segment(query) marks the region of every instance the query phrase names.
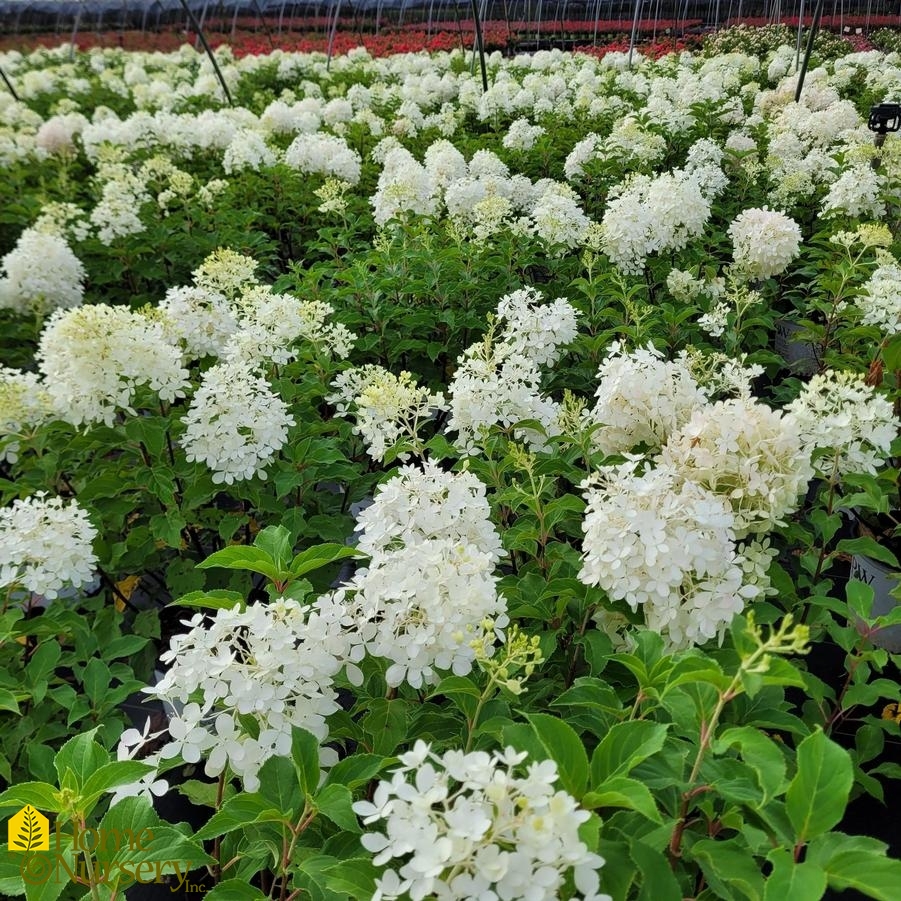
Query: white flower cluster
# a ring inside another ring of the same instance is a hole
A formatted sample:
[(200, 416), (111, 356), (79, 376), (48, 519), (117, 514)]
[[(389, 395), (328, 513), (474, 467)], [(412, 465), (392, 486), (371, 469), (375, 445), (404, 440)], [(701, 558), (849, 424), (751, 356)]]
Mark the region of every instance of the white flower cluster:
[(289, 428), (295, 424), (284, 401), (273, 392), (266, 380), (255, 373), (250, 365), (240, 360), (231, 360), (215, 365), (206, 371), (183, 419), (186, 429), (181, 441), (189, 461), (199, 460), (213, 470), (213, 483), (230, 483), (258, 476), (265, 480), (265, 468), (287, 441)]
[[(494, 326), (481, 341), (469, 347), (458, 360), (458, 367), (449, 388), (451, 415), (447, 429), (457, 432), (456, 446), (467, 453), (477, 453), (481, 441), (492, 425), (500, 425), (505, 428), (526, 420), (537, 420), (548, 435), (558, 434), (558, 405), (541, 394), (541, 365), (557, 361), (564, 344), (575, 338), (577, 313), (567, 301), (560, 299), (542, 305), (542, 295), (533, 288), (527, 287), (503, 297), (498, 304)], [(517, 429), (516, 434), (537, 449), (544, 449), (545, 438), (534, 428)]]
[(796, 399), (786, 409), (787, 415), (808, 453), (812, 453), (817, 473), (831, 481), (839, 475), (857, 473), (874, 474), (889, 454), (891, 445), (898, 434), (898, 421), (888, 400), (865, 382), (864, 374), (832, 370), (813, 376)]
[(335, 177), (355, 186), (360, 180), (362, 161), (359, 155), (351, 149), (343, 138), (322, 133), (299, 134), (285, 152), (285, 163), (290, 167), (304, 173)]
[(132, 406), (137, 388), (147, 386), (167, 402), (184, 395), (189, 375), (183, 366), (181, 353), (160, 322), (121, 306), (98, 304), (52, 313), (40, 337), (36, 357), (48, 392), (61, 419), (74, 425), (102, 422), (111, 426), (118, 411), (133, 412)]
[[(160, 751), (162, 760), (180, 755), (187, 763), (196, 763), (206, 755), (205, 773), (214, 778), (228, 767), (241, 778), (247, 792), (259, 789), (259, 769), (269, 757), (290, 755), (293, 726), (305, 729), (322, 740), (328, 735), (327, 717), (339, 708), (333, 681), (353, 652), (347, 634), (346, 611), (327, 597), (309, 606), (290, 599), (219, 610), (212, 617), (199, 613), (186, 623), (190, 631), (175, 636), (160, 661), (172, 665), (160, 682), (144, 691), (173, 705), (178, 712), (169, 721), (170, 742)], [(326, 748), (319, 753), (322, 764), (334, 762)], [(248, 729), (244, 718), (251, 718), (256, 730)]]
[(255, 171), (275, 165), (277, 160), (275, 152), (267, 145), (263, 135), (252, 129), (243, 129), (238, 131), (225, 151), (223, 158), (223, 169), (228, 174), (234, 174), (247, 169)]
[(799, 254), (801, 239), (800, 227), (793, 219), (781, 213), (765, 209), (745, 209), (729, 226), (728, 233), (733, 242), (734, 272), (750, 281), (763, 280), (782, 273)]
[(227, 248), (220, 248), (207, 257), (192, 274), (194, 283), (197, 287), (221, 294), (233, 301), (241, 294), (259, 284), (256, 274), (258, 263), (252, 258)]
[(565, 346), (574, 340), (577, 334), (577, 312), (567, 300), (560, 298), (543, 304), (543, 295), (536, 289), (528, 286), (502, 297), (496, 310), (497, 322), (505, 324), (499, 338), (511, 347), (513, 351), (530, 359), (538, 366), (552, 365), (557, 362)]
[(723, 174), (714, 167), (700, 167), (695, 170), (686, 169), (663, 173), (653, 178), (642, 175), (630, 177), (625, 184), (613, 190), (601, 223), (602, 232), (601, 247), (616, 267), (626, 273), (641, 273), (649, 254), (684, 248), (689, 241), (702, 233), (710, 215), (711, 201), (716, 192), (708, 188), (720, 180), (711, 177), (713, 172)]
[(28, 431), (55, 417), (55, 409), (50, 395), (35, 373), (20, 371), (5, 367), (0, 367), (0, 460), (15, 462), (18, 458), (19, 445), (16, 439)]
[(533, 125), (527, 119), (521, 118), (511, 123), (506, 134), (502, 140), (503, 147), (511, 150), (526, 151), (531, 150), (537, 139), (546, 133), (546, 129), (539, 125)]
[(97, 533), (86, 512), (74, 499), (66, 503), (61, 497), (47, 497), (43, 491), (28, 498), (14, 500), (11, 506), (0, 509), (0, 588), (22, 587), (36, 595), (51, 599), (55, 598), (66, 584), (77, 588), (92, 581), (97, 560), (91, 545)]
[(855, 299), (855, 303), (863, 313), (862, 320), (865, 324), (876, 326), (887, 335), (893, 335), (901, 332), (901, 266), (893, 259), (880, 264), (865, 285), (862, 294)]
[(82, 303), (84, 290), (85, 269), (62, 235), (30, 228), (21, 234), (14, 249), (0, 261), (0, 308), (7, 308), (23, 315), (42, 316), (54, 310), (76, 307)]
[(426, 150), (423, 165), (393, 139), (386, 139), (378, 155), (384, 162), (375, 195), (371, 199), (376, 223), (382, 225), (410, 214), (417, 216), (437, 216), (445, 209), (456, 235), (483, 243), (504, 230), (519, 235), (534, 235), (556, 254), (581, 245), (590, 221), (581, 208), (577, 194), (566, 184), (543, 179), (534, 183), (524, 175), (512, 175), (505, 163), (489, 150), (478, 150), (467, 165), (462, 154), (447, 140), (437, 141)]
[(664, 635), (672, 646), (681, 647), (715, 638), (743, 608), (746, 601), (759, 597), (765, 590), (765, 574), (756, 570), (752, 579), (746, 578), (743, 559), (736, 550), (734, 516), (727, 500), (686, 479), (667, 466), (657, 466), (640, 475), (635, 462), (601, 469), (595, 477), (584, 484), (588, 504), (584, 521), (583, 565), (578, 578), (587, 584), (601, 587), (613, 601), (625, 601), (633, 611), (641, 608), (648, 627)]
[(589, 421), (599, 426), (593, 433), (593, 440), (598, 449), (607, 454), (630, 452), (642, 445), (650, 452), (659, 449), (675, 431), (683, 426), (697, 409), (707, 402), (707, 394), (697, 383), (685, 360), (668, 361), (651, 345), (628, 352), (617, 342), (610, 346), (598, 372), (599, 384), (595, 394), (596, 402), (589, 415)]
[[(361, 435), (367, 447), (367, 453), (375, 460), (383, 460), (387, 451), (401, 441), (421, 451), (421, 445), (418, 435), (420, 427), (437, 411), (444, 409), (445, 401), (442, 393), (432, 394), (427, 387), (419, 386), (409, 372), (403, 371), (397, 376), (380, 366), (369, 364), (362, 367), (349, 369), (339, 374), (332, 383), (335, 393), (327, 397), (328, 402), (335, 405), (339, 414), (353, 416), (357, 422), (353, 432)], [(405, 451), (399, 457), (404, 460), (409, 456)]]
[(505, 600), (497, 594), (493, 571), (502, 553), (499, 536), (491, 523), (484, 485), (470, 473), (445, 473), (435, 462), (425, 461), (423, 470), (408, 465), (380, 488), (373, 503), (358, 518), (359, 549), (371, 555), (368, 567), (358, 571), (335, 595), (354, 623), (358, 639), (369, 654), (390, 661), (385, 680), (394, 687), (405, 681), (416, 688), (438, 681), (438, 671), (452, 670), (457, 676), (469, 673), (475, 659), (474, 641), (490, 648), (491, 636), (486, 636), (486, 618), (498, 629), (506, 624)]
[(158, 307), (165, 329), (183, 349), (186, 359), (194, 360), (209, 356), (222, 356), (227, 343), (239, 326), (224, 295), (205, 287), (186, 286), (170, 288)]
[(599, 894), (599, 871), (605, 860), (588, 849), (577, 830), (590, 817), (567, 792), (555, 789), (558, 773), (554, 761), (531, 761), (524, 776), (515, 772), (528, 756), (509, 747), (502, 753), (448, 751), (438, 757), (428, 744), (418, 740), (413, 750), (399, 756), (401, 766), (377, 785), (372, 801), (358, 801), (352, 806), (366, 825), (382, 822), (385, 832), (366, 832), (361, 841), (378, 866), (388, 865), (378, 880), (373, 900), (437, 898), (446, 901), (552, 901), (563, 897), (565, 875), (572, 872), (576, 890), (572, 901), (610, 901), (610, 896)]
[(224, 347), (223, 356), (230, 360), (241, 360), (256, 368), (269, 361), (279, 364), (287, 363), (296, 356), (296, 342), (303, 340), (325, 355), (343, 358), (348, 355), (355, 339), (343, 324), (329, 321), (335, 309), (324, 301), (310, 300), (304, 301), (287, 294), (277, 294), (268, 286), (259, 285), (249, 288), (232, 303), (232, 312), (237, 320), (237, 328)]
[(744, 397), (717, 402), (697, 409), (686, 424), (670, 436), (660, 455), (660, 461), (686, 481), (692, 482), (723, 498), (732, 508), (735, 517), (733, 528), (737, 537), (766, 532), (783, 522), (783, 517), (797, 509), (799, 497), (805, 490), (813, 474), (807, 453), (791, 419), (752, 399)]

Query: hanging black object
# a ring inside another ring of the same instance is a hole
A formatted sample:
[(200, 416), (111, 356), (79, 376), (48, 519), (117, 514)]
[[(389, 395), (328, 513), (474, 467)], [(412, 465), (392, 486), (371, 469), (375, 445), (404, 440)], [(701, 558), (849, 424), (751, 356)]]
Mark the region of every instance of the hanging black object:
[(11, 94), (15, 101), (19, 102), (20, 100), (12, 84), (6, 75), (4, 71), (0, 67), (0, 77)]
[(809, 33), (803, 61), (798, 77), (798, 81), (795, 96), (795, 102), (799, 103), (814, 43), (819, 27), (821, 19), (823, 7), (823, 0), (817, 0), (810, 33)]
[(476, 38), (476, 42), (478, 49), (480, 62), (483, 91), (487, 92), (488, 88), (487, 73), (483, 38), (479, 13), (477, 6), (477, 0), (471, 0), (472, 13), (473, 13)]
[(193, 27), (196, 31), (203, 47), (213, 67), (215, 73), (223, 90), (229, 106), (233, 106), (234, 104), (223, 75), (213, 52), (209, 45), (197, 19), (186, 0), (180, 0), (182, 6), (188, 16)]
[(879, 136), (884, 137), (887, 133), (901, 131), (901, 104), (891, 103), (884, 103), (872, 106), (868, 120), (868, 128)]
[[(868, 128), (875, 133), (874, 144), (877, 150), (883, 146), (888, 133), (898, 132), (901, 128), (901, 104), (891, 103), (885, 103), (872, 106), (868, 119)], [(878, 169), (881, 163), (881, 157), (877, 155), (873, 159), (871, 164), (873, 169)]]

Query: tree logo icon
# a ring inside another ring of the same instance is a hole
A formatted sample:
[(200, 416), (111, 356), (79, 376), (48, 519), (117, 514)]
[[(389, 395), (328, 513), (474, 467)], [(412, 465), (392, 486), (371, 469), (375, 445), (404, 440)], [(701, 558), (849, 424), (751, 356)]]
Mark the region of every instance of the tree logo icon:
[(36, 810), (29, 804), (8, 820), (8, 850), (13, 851), (44, 851), (49, 850), (49, 822), (48, 818)]

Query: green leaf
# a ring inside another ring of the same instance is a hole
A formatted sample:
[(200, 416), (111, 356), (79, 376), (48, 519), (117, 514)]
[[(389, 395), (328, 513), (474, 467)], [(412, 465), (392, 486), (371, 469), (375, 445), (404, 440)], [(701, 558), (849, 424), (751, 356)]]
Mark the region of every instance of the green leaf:
[(271, 556), (259, 548), (244, 546), (230, 546), (214, 553), (197, 565), (197, 569), (220, 568), (239, 570), (246, 570), (261, 574), (273, 581), (280, 581), (282, 573), (276, 565)]
[(220, 883), (202, 896), (210, 901), (267, 901), (269, 896), (265, 895), (258, 889), (239, 879), (228, 879)]
[(315, 546), (298, 553), (294, 558), (290, 566), (290, 573), (292, 578), (297, 578), (309, 572), (341, 559), (366, 556), (355, 548), (340, 544), (327, 543)]
[(727, 728), (713, 744), (714, 751), (718, 754), (733, 746), (739, 746), (743, 761), (754, 770), (764, 795), (762, 806), (782, 792), (785, 785), (786, 763), (785, 756), (776, 743), (770, 739), (759, 730), (749, 726)]
[[(218, 784), (214, 782), (205, 782), (197, 780), (188, 780), (173, 787), (193, 804), (200, 806), (215, 808), (217, 804)], [(235, 794), (235, 789), (227, 783), (224, 790), (224, 799), (226, 800)]]
[(853, 768), (850, 756), (844, 749), (828, 739), (823, 731), (818, 729), (801, 742), (797, 750), (797, 771), (786, 792), (786, 803), (787, 813), (795, 830), (797, 842), (806, 842), (830, 829), (839, 822), (846, 808), (853, 779)]
[(332, 891), (345, 894), (358, 901), (369, 901), (375, 893), (375, 879), (380, 874), (369, 858), (352, 858), (346, 860), (342, 860), (340, 864), (328, 870), (326, 876), (326, 887)]
[(109, 762), (92, 773), (86, 780), (82, 789), (82, 794), (84, 798), (98, 797), (103, 793), (117, 787), (138, 781), (149, 772), (154, 770), (154, 766), (135, 760), (125, 760)]
[(239, 793), (225, 802), (203, 827), (195, 833), (194, 838), (199, 841), (214, 838), (256, 823), (269, 822), (284, 822), (287, 818), (284, 813), (273, 807), (271, 802), (257, 793)]
[(239, 611), (243, 612), (246, 608), (245, 596), (240, 592), (222, 589), (215, 589), (202, 591), (193, 591), (173, 601), (172, 604), (189, 607), (212, 609), (231, 609), (238, 605)]
[(264, 763), (259, 772), (260, 789), (259, 794), (279, 810), (286, 814), (289, 819), (296, 820), (303, 808), (304, 798), (299, 787), (297, 775), (292, 760), (281, 756), (272, 756)]
[(581, 806), (587, 809), (608, 808), (622, 808), (635, 810), (654, 822), (663, 823), (653, 797), (645, 784), (635, 779), (621, 776), (617, 776), (606, 780), (598, 790), (586, 793), (581, 801)]
[(4, 688), (0, 688), (0, 710), (8, 711), (19, 715), (20, 711), (15, 695), (10, 691)]
[(326, 817), (346, 832), (358, 833), (362, 832), (356, 816), (352, 810), (352, 796), (350, 790), (343, 785), (334, 784), (324, 786), (320, 792), (314, 797), (313, 802), (321, 814)]
[(138, 635), (126, 635), (112, 640), (109, 644), (104, 647), (103, 654), (105, 660), (112, 660), (122, 657), (130, 657), (139, 651), (147, 645), (149, 639)]
[(820, 901), (826, 889), (827, 877), (825, 871), (816, 864), (808, 860), (800, 863), (795, 862), (791, 853), (784, 849), (776, 849), (768, 855), (768, 859), (773, 865), (773, 871), (765, 883), (764, 901)]
[(335, 764), (328, 772), (326, 780), (326, 785), (338, 784), (343, 785), (352, 790), (368, 782), (379, 773), (390, 759), (379, 755), (371, 754), (353, 754)]
[(21, 875), (22, 855), (10, 852), (7, 844), (1, 844), (0, 849), (0, 896), (8, 897), (24, 895), (25, 891), (25, 884)]
[(49, 783), (39, 782), (26, 782), (10, 787), (0, 795), (0, 809), (11, 809), (15, 811), (29, 804), (41, 812), (60, 812), (63, 808), (60, 802), (57, 788)]
[(319, 740), (309, 732), (303, 729), (294, 727), (292, 734), (292, 758), (300, 787), (301, 791), (306, 798), (314, 795), (319, 785), (320, 773)]
[(665, 742), (668, 728), (666, 724), (653, 723), (642, 720), (633, 720), (615, 724), (596, 748), (591, 761), (591, 783), (595, 791), (603, 790), (605, 781), (616, 776), (625, 776), (637, 765), (659, 751)]
[(866, 536), (853, 539), (842, 539), (837, 546), (837, 552), (868, 557), (894, 567), (901, 565), (897, 557), (889, 548), (870, 537)]
[(749, 851), (735, 840), (722, 840), (702, 839), (691, 845), (688, 856), (699, 864), (707, 881), (720, 898), (736, 899), (741, 896), (751, 901), (761, 901), (764, 890), (764, 882), (758, 863)]
[(629, 844), (629, 854), (641, 876), (641, 890), (638, 896), (638, 901), (682, 901), (683, 894), (667, 860), (661, 852), (638, 840), (631, 840)]
[(254, 539), (253, 546), (260, 549), (270, 556), (279, 571), (284, 571), (288, 566), (293, 550), (290, 533), (287, 529), (280, 526), (269, 526), (261, 530)]
[(55, 761), (55, 766), (61, 787), (70, 787), (80, 791), (83, 785), (94, 772), (109, 762), (109, 753), (93, 739), (96, 729), (77, 735), (64, 744), (57, 754)]
[(588, 783), (589, 765), (588, 758), (583, 744), (575, 730), (561, 719), (542, 713), (526, 715), (541, 743), (558, 766), (561, 786), (578, 800), (584, 793)]
[(109, 666), (101, 659), (96, 657), (89, 660), (82, 675), (82, 682), (86, 695), (94, 709), (98, 707), (100, 702), (106, 694), (112, 681)]
[(807, 861), (817, 864), (825, 871), (830, 888), (840, 891), (847, 889), (855, 890), (879, 901), (897, 901), (899, 885), (901, 885), (901, 861), (886, 856), (887, 845), (867, 836), (851, 836), (840, 833), (829, 833), (814, 839), (807, 849)]

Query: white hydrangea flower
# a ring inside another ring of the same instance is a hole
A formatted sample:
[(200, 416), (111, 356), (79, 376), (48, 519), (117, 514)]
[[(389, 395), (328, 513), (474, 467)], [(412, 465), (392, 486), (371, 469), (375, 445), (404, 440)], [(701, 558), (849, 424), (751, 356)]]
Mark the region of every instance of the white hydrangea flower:
[(596, 133), (592, 132), (576, 144), (566, 158), (564, 165), (564, 172), (567, 179), (574, 181), (583, 177), (585, 164), (596, 158), (596, 150), (602, 139)]
[(98, 237), (104, 245), (110, 246), (118, 239), (141, 233), (146, 229), (141, 217), (142, 207), (151, 200), (147, 187), (146, 178), (132, 171), (131, 167), (120, 163), (99, 165), (97, 176), (99, 182), (102, 186), (100, 200), (91, 213), (90, 220), (96, 231)]
[(51, 396), (36, 373), (16, 370), (6, 367), (0, 367), (0, 460), (15, 462), (18, 458), (19, 445), (16, 439), (31, 430), (55, 417), (55, 409)]
[(552, 365), (558, 360), (564, 346), (570, 343), (577, 335), (577, 312), (567, 300), (560, 298), (548, 303), (543, 303), (543, 295), (535, 288), (527, 286), (501, 298), (496, 311), (497, 321), (504, 326), (499, 338), (510, 346), (514, 352), (529, 358), (538, 366)]
[(250, 365), (238, 359), (218, 364), (206, 371), (183, 419), (186, 429), (181, 441), (189, 461), (201, 461), (213, 470), (213, 482), (229, 484), (258, 476), (265, 479), (265, 469), (286, 442), (289, 428), (295, 424), (284, 401), (273, 393), (266, 380), (255, 374)]
[(46, 388), (52, 399), (59, 418), (74, 425), (102, 422), (111, 426), (118, 411), (134, 412), (132, 406), (137, 388), (147, 386), (167, 402), (183, 396), (189, 379), (179, 349), (170, 339), (161, 323), (124, 307), (96, 304), (65, 311), (57, 310), (49, 319), (40, 337), (36, 355)]
[[(200, 613), (184, 623), (190, 631), (175, 636), (160, 661), (172, 665), (161, 681), (144, 692), (168, 702), (179, 710), (169, 721), (170, 742), (159, 752), (162, 760), (180, 755), (189, 764), (206, 758), (205, 773), (214, 778), (228, 768), (240, 778), (247, 792), (259, 789), (259, 768), (272, 756), (290, 756), (293, 726), (303, 728), (323, 741), (328, 735), (327, 717), (339, 709), (333, 679), (351, 658), (360, 658), (351, 641), (349, 623), (344, 609), (327, 597), (305, 606), (292, 599), (279, 599), (274, 602), (219, 610), (211, 616)], [(248, 729), (244, 719), (253, 719), (255, 731)], [(321, 762), (328, 762), (325, 750), (320, 755)]]
[(694, 411), (706, 403), (707, 393), (698, 385), (685, 360), (668, 361), (651, 345), (628, 352), (617, 342), (610, 346), (598, 372), (599, 384), (595, 394), (596, 402), (589, 415), (590, 420), (600, 426), (593, 433), (594, 444), (605, 454), (626, 453), (643, 445), (649, 450), (656, 450), (666, 443), (669, 436), (689, 420)]
[(556, 249), (557, 254), (573, 249), (583, 243), (590, 221), (581, 208), (577, 194), (566, 185), (555, 183), (547, 188), (536, 201), (530, 212), (532, 230), (548, 247)]
[(476, 656), (474, 642), (490, 653), (495, 637), (491, 632), (506, 625), (505, 599), (497, 593), (494, 569), (503, 552), (500, 537), (491, 522), (485, 486), (471, 473), (447, 473), (430, 460), (421, 467), (407, 466), (379, 488), (373, 503), (358, 515), (359, 549), (370, 555), (369, 567), (359, 570), (335, 595), (336, 601), (344, 604), (368, 653), (391, 661), (386, 676), (391, 686), (406, 682), (415, 687), (436, 682), (442, 670), (465, 676), (471, 670)]
[(513, 121), (510, 125), (507, 132), (502, 140), (502, 145), (509, 150), (526, 151), (531, 150), (537, 139), (546, 133), (546, 129), (539, 125), (534, 125), (524, 118), (520, 118)]
[(863, 313), (862, 320), (865, 324), (878, 327), (885, 335), (894, 335), (901, 332), (901, 266), (895, 261), (885, 262), (876, 269), (863, 288), (863, 293), (855, 299), (855, 303)]
[(277, 159), (274, 151), (268, 147), (263, 136), (259, 132), (252, 129), (242, 129), (237, 132), (229, 145), (226, 149), (223, 158), (223, 170), (230, 175), (248, 169), (258, 172), (261, 168), (274, 166)]
[(29, 227), (21, 234), (14, 249), (0, 261), (0, 308), (8, 308), (22, 315), (42, 316), (53, 310), (76, 307), (82, 303), (84, 291), (83, 282), (87, 276), (84, 267), (61, 235)]
[(784, 214), (764, 208), (744, 210), (730, 225), (728, 233), (733, 243), (734, 269), (751, 281), (766, 279), (782, 273), (799, 254), (801, 241), (801, 230), (796, 222)]
[(588, 504), (584, 521), (583, 562), (579, 580), (602, 588), (612, 601), (625, 601), (633, 611), (641, 609), (648, 627), (662, 634), (672, 647), (683, 647), (717, 637), (743, 608), (745, 603), (761, 594), (760, 586), (744, 582), (742, 561), (735, 549), (734, 517), (727, 501), (695, 483), (685, 481), (664, 465), (640, 475), (635, 462), (605, 468), (584, 484)]
[(221, 294), (232, 300), (259, 283), (256, 274), (258, 263), (254, 259), (227, 248), (220, 248), (207, 257), (203, 262), (192, 274), (196, 286), (212, 292)]
[(817, 474), (832, 480), (838, 475), (857, 473), (875, 473), (888, 456), (892, 442), (898, 434), (898, 421), (888, 400), (865, 382), (865, 375), (853, 372), (832, 370), (813, 376), (796, 399), (786, 409), (787, 415), (808, 453), (813, 453)]
[(430, 145), (425, 152), (423, 164), (437, 190), (444, 190), (451, 184), (468, 176), (468, 168), (464, 156), (449, 140), (439, 140)]
[(422, 216), (433, 215), (437, 209), (437, 184), (427, 169), (416, 161), (412, 154), (403, 147), (395, 147), (386, 153), (376, 192), (371, 199), (375, 222), (382, 226), (392, 219), (400, 218), (406, 213)]
[(190, 286), (170, 288), (159, 306), (165, 328), (174, 336), (184, 349), (187, 359), (194, 360), (210, 355), (221, 356), (230, 337), (236, 332), (238, 325), (224, 295), (210, 289)]
[(323, 133), (298, 135), (285, 152), (285, 163), (290, 167), (305, 173), (336, 177), (355, 186), (360, 181), (362, 162), (361, 156), (351, 149), (343, 138)]
[(341, 359), (347, 357), (356, 339), (343, 324), (329, 321), (335, 309), (324, 301), (302, 301), (290, 295), (274, 293), (269, 286), (256, 286), (246, 290), (233, 304), (233, 311), (238, 319), (237, 329), (227, 342), (222, 355), (229, 360), (241, 360), (255, 368), (270, 360), (279, 364), (287, 363), (296, 356), (295, 344), (302, 339), (315, 346), (318, 352)]
[(797, 509), (799, 500), (813, 475), (807, 454), (793, 422), (770, 408), (747, 397), (740, 397), (711, 404), (696, 410), (687, 424), (670, 436), (660, 455), (660, 460), (685, 480), (693, 482), (722, 497), (734, 510), (736, 536), (767, 532), (783, 522), (785, 516)]
[(405, 682), (415, 688), (438, 682), (441, 672), (451, 671), (460, 676), (470, 673), (475, 660), (474, 642), (484, 647), (485, 620), (490, 618), (499, 628), (506, 624), (506, 601), (497, 591), (493, 557), (475, 545), (444, 538), (429, 538), (381, 553), (336, 592), (335, 599), (346, 607), (368, 654), (390, 661), (385, 676), (388, 685), (395, 686)]
[(476, 546), (496, 564), (505, 553), (497, 531), (491, 522), (491, 510), (486, 494), (486, 487), (475, 475), (466, 471), (456, 473), (444, 471), (435, 461), (425, 460), (421, 467), (410, 465), (401, 467), (398, 474), (379, 486), (372, 504), (358, 515), (359, 549), (375, 558), (388, 551), (433, 539), (446, 538), (454, 542)]
[(445, 901), (555, 901), (563, 896), (565, 874), (572, 873), (576, 891), (571, 901), (610, 901), (610, 896), (599, 894), (599, 870), (605, 860), (590, 851), (579, 836), (579, 826), (590, 817), (568, 793), (554, 788), (558, 777), (556, 763), (547, 760), (530, 762), (524, 776), (516, 774), (527, 755), (510, 748), (495, 753), (450, 750), (438, 757), (425, 742), (418, 740), (412, 751), (400, 755), (401, 766), (377, 785), (372, 801), (358, 801), (352, 806), (366, 826), (383, 821), (385, 833), (369, 832), (361, 840), (378, 867), (390, 864), (378, 879), (374, 900), (439, 898)]
[(20, 586), (37, 595), (51, 599), (56, 598), (64, 586), (80, 587), (93, 581), (97, 559), (91, 544), (98, 534), (86, 511), (74, 500), (66, 502), (61, 497), (47, 497), (44, 491), (27, 498), (14, 500), (11, 506), (0, 509), (0, 587)]
[[(376, 460), (382, 460), (389, 449), (402, 440), (422, 450), (418, 435), (419, 428), (434, 412), (444, 408), (445, 402), (442, 394), (431, 394), (428, 388), (418, 385), (409, 372), (403, 371), (397, 376), (380, 366), (371, 364), (347, 370), (338, 375), (332, 383), (335, 392), (326, 399), (336, 406), (339, 414), (353, 416), (357, 422), (353, 432), (363, 437), (369, 456)], [(404, 460), (410, 455), (403, 453), (399, 457)]]
[[(471, 346), (458, 360), (458, 366), (448, 390), (451, 415), (447, 425), (448, 430), (457, 433), (456, 446), (462, 451), (472, 454), (476, 453), (489, 428), (496, 425), (507, 428), (525, 420), (537, 420), (548, 435), (558, 434), (558, 405), (541, 393), (541, 372), (534, 360), (516, 351), (506, 342), (497, 340), (489, 333), (482, 341)], [(528, 442), (535, 450), (545, 450), (546, 440), (536, 429), (516, 429), (517, 437)]]
[(830, 186), (821, 206), (824, 215), (846, 215), (851, 217), (880, 219), (885, 216), (886, 208), (881, 196), (886, 180), (867, 163), (855, 163), (846, 168)]

